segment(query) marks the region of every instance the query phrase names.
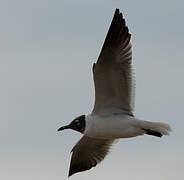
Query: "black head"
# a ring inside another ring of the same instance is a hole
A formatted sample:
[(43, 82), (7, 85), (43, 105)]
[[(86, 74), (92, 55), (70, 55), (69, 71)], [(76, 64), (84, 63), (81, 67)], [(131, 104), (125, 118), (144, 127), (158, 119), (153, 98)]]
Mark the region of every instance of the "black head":
[(72, 129), (79, 132), (83, 133), (85, 129), (85, 115), (82, 115), (78, 117), (73, 120), (69, 125), (65, 126), (59, 128), (58, 131), (61, 131), (65, 129)]

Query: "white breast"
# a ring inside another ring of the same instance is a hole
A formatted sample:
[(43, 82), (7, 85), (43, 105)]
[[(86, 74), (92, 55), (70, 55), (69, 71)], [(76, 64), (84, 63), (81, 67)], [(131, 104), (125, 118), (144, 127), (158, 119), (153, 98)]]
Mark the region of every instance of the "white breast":
[(91, 115), (86, 116), (86, 126), (84, 134), (89, 137), (110, 139), (121, 138), (135, 137), (135, 136), (143, 134), (143, 132), (139, 127), (138, 123), (140, 121), (131, 116), (127, 115), (120, 114), (103, 116), (93, 115), (89, 114)]

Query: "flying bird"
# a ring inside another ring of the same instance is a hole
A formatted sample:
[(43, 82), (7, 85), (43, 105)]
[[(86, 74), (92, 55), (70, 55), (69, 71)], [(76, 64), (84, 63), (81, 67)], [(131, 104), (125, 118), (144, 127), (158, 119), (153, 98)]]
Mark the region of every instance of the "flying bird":
[(131, 39), (131, 35), (123, 17), (122, 13), (119, 12), (119, 9), (116, 9), (109, 29), (99, 56), (97, 62), (93, 64), (93, 74), (95, 89), (95, 102), (93, 111), (87, 115), (82, 115), (74, 119), (69, 125), (61, 127), (57, 130), (60, 131), (66, 129), (72, 129), (83, 134), (82, 138), (77, 143), (73, 148), (69, 172), (69, 176), (82, 171), (88, 170), (95, 166), (103, 160), (108, 153), (113, 142), (118, 139), (134, 137), (146, 134), (158, 137), (162, 137), (164, 135), (168, 135), (171, 130), (169, 124), (158, 122), (152, 122), (138, 119), (133, 115), (134, 109), (135, 83), (135, 76), (132, 65), (132, 48), (130, 40)]

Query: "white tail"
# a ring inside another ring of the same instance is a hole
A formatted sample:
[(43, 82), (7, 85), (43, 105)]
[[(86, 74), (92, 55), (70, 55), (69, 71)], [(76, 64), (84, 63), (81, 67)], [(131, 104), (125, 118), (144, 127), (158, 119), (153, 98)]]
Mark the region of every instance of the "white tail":
[(145, 130), (146, 132), (146, 134), (152, 135), (160, 137), (163, 135), (169, 135), (169, 133), (171, 130), (171, 128), (169, 124), (165, 123), (157, 122), (141, 121), (140, 122), (141, 129)]

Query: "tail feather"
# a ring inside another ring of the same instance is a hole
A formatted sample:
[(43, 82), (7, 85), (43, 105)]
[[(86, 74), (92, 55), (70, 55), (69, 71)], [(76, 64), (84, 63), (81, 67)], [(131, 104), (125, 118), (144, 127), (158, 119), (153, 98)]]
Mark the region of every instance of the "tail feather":
[(163, 136), (160, 132), (151, 130), (150, 129), (146, 129), (142, 128), (145, 132), (146, 130), (146, 134), (158, 137), (162, 137)]
[(169, 124), (157, 122), (141, 121), (141, 129), (145, 130), (145, 134), (151, 135), (159, 137), (162, 137), (162, 135), (169, 135), (169, 134), (171, 130), (171, 128)]

